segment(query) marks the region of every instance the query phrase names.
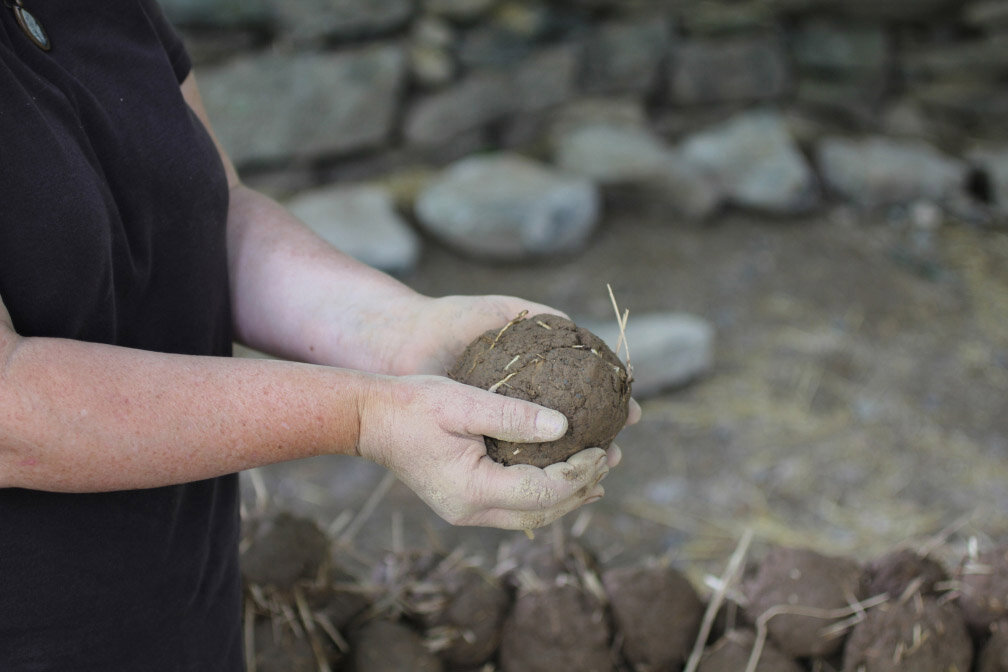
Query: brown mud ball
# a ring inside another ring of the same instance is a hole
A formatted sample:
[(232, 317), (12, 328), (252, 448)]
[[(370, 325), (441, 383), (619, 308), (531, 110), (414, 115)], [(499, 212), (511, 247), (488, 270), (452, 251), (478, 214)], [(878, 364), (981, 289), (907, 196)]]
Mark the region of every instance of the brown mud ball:
[[(756, 637), (753, 631), (745, 629), (736, 629), (729, 631), (712, 645), (706, 649), (699, 662), (696, 672), (739, 672), (745, 670), (756, 643)], [(802, 672), (802, 668), (792, 659), (783, 654), (771, 642), (764, 642), (755, 668), (755, 672)]]
[(415, 672), (443, 672), (444, 666), (440, 659), (425, 648), (419, 634), (404, 624), (383, 619), (368, 622), (352, 633), (350, 639), (350, 657), (348, 669), (351, 672), (401, 672), (406, 669)]
[(1008, 621), (999, 621), (991, 626), (991, 636), (980, 651), (976, 672), (1008, 672)]
[(649, 670), (675, 669), (686, 661), (698, 633), (704, 610), (704, 606), (690, 581), (675, 568), (666, 566), (636, 566), (610, 569), (603, 574), (602, 581), (608, 597), (616, 631), (622, 636), (624, 656), (634, 669)]
[(479, 558), (465, 556), (461, 553), (408, 552), (387, 555), (373, 574), (384, 602), (393, 605), (389, 615), (404, 614), (422, 627), (426, 646), (448, 663), (457, 667), (478, 666), (491, 658), (499, 645), (500, 632), (511, 602), (509, 593), (495, 576), (481, 568)]
[(923, 597), (918, 593), (904, 601), (890, 601), (867, 611), (866, 618), (856, 625), (850, 633), (844, 652), (844, 672), (968, 672), (971, 668), (973, 653), (972, 643), (961, 614), (955, 606), (932, 597)]
[(241, 567), (243, 576), (248, 583), (288, 590), (298, 581), (315, 579), (330, 562), (329, 539), (313, 520), (295, 516), (286, 512), (280, 512), (274, 516), (260, 520), (247, 521), (244, 533), (244, 550), (241, 555)]
[(302, 636), (297, 636), (288, 628), (279, 628), (268, 619), (260, 619), (255, 623), (254, 636), (254, 656), (256, 672), (317, 672), (318, 663), (308, 640)]
[(609, 649), (610, 631), (602, 601), (575, 584), (529, 586), (520, 593), (504, 626), (499, 656), (501, 672), (555, 672), (559, 670), (577, 670), (581, 672), (609, 672), (614, 669)]
[(808, 549), (778, 547), (771, 550), (762, 562), (755, 576), (744, 583), (744, 591), (748, 601), (747, 612), (754, 622), (765, 621), (770, 636), (784, 653), (794, 657), (828, 657), (840, 649), (843, 640), (828, 629), (846, 617), (832, 615), (862, 599), (862, 569), (853, 559), (827, 556)]
[(486, 437), (487, 451), (491, 458), (503, 464), (529, 464), (540, 467), (563, 461), (581, 450), (592, 447), (607, 448), (625, 424), (629, 410), (631, 382), (625, 367), (604, 342), (592, 333), (561, 317), (545, 314), (529, 318), (519, 317), (499, 329), (487, 331), (470, 344), (448, 374), (454, 380), (512, 397), (534, 402), (564, 413), (570, 423), (566, 435), (557, 441), (537, 444), (512, 443)]
[(959, 605), (969, 626), (979, 632), (986, 631), (993, 622), (1008, 617), (1008, 545), (981, 552), (974, 557), (967, 557), (955, 573), (960, 585)]
[(532, 540), (521, 538), (502, 546), (496, 571), (504, 576), (518, 595), (505, 622), (499, 654), (500, 669), (504, 672), (553, 672), (557, 670), (609, 671), (614, 667), (610, 651), (611, 632), (606, 606), (606, 596), (598, 572), (596, 560), (589, 550), (573, 539), (543, 536)]
[(887, 593), (891, 599), (899, 599), (908, 588), (913, 592), (919, 592), (923, 595), (934, 594), (936, 584), (948, 580), (948, 575), (939, 563), (929, 557), (923, 556), (910, 549), (901, 549), (884, 555), (869, 562), (865, 569), (866, 589), (865, 594), (870, 597)]

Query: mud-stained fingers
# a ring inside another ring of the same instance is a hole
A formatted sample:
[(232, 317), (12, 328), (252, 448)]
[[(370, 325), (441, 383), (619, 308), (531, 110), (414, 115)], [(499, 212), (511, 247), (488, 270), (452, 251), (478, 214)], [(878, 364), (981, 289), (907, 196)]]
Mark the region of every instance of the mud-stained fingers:
[(479, 502), (488, 508), (497, 508), (518, 511), (546, 511), (559, 506), (570, 508), (584, 502), (597, 484), (608, 470), (606, 453), (600, 449), (594, 448), (578, 453), (565, 462), (555, 464), (542, 469), (528, 465), (515, 465), (504, 467), (487, 458), (481, 460), (484, 483)]
[(583, 505), (597, 501), (604, 495), (604, 489), (599, 485), (585, 497), (571, 498), (549, 509), (534, 511), (518, 511), (503, 508), (487, 509), (473, 514), (459, 524), (471, 525), (490, 526), (502, 529), (517, 530), (531, 530), (546, 526)]

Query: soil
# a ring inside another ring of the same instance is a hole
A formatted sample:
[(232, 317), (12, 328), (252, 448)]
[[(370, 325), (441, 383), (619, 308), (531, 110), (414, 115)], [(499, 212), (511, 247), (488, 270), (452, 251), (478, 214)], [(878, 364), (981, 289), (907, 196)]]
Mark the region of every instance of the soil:
[(932, 558), (923, 556), (911, 549), (899, 549), (868, 562), (866, 569), (866, 595), (871, 596), (885, 594), (894, 599), (900, 599), (907, 590), (928, 595), (935, 593), (935, 586), (948, 579), (948, 575), (940, 564)]
[(1008, 672), (1008, 621), (997, 623), (993, 630), (992, 635), (981, 651), (977, 664), (977, 672)]
[(678, 569), (660, 565), (612, 568), (603, 574), (602, 579), (610, 605), (615, 627), (622, 641), (622, 653), (634, 669), (651, 670), (676, 669), (686, 662), (698, 633), (705, 606), (690, 582)]
[(464, 383), (545, 406), (562, 412), (568, 419), (568, 432), (558, 441), (535, 444), (505, 442), (491, 437), (484, 437), (490, 458), (502, 464), (529, 464), (540, 467), (563, 461), (579, 451), (592, 447), (607, 448), (626, 423), (631, 386), (626, 367), (598, 336), (566, 319), (553, 315), (538, 315), (528, 318), (520, 316), (511, 322), (482, 334), (469, 345), (449, 372), (449, 377)]
[(994, 622), (1008, 617), (1008, 545), (985, 550), (974, 557), (967, 557), (958, 569), (956, 576), (962, 586), (961, 590), (960, 605), (967, 622), (975, 631), (985, 632)]
[(830, 614), (862, 599), (863, 569), (850, 558), (826, 556), (809, 549), (793, 548), (774, 548), (764, 558), (754, 576), (743, 585), (748, 602), (747, 611), (754, 623), (764, 619), (771, 637), (782, 651), (794, 657), (828, 657), (841, 648), (843, 640), (829, 633), (829, 628), (844, 619)]
[[(727, 632), (706, 650), (700, 660), (697, 672), (739, 672), (745, 670), (756, 643), (756, 635), (752, 630), (742, 629), (735, 629)], [(792, 659), (783, 654), (771, 643), (764, 643), (754, 672), (802, 672), (802, 668)]]
[(406, 669), (416, 672), (440, 672), (445, 669), (443, 662), (425, 648), (420, 637), (415, 631), (403, 624), (386, 620), (379, 619), (368, 622), (353, 633), (350, 639), (351, 653), (349, 672), (401, 672)]
[(274, 516), (253, 520), (247, 520), (245, 526), (245, 544), (241, 557), (242, 572), (249, 582), (284, 590), (290, 590), (298, 580), (312, 579), (329, 564), (330, 551), (328, 538), (314, 521), (281, 510)]
[(503, 672), (552, 672), (563, 669), (580, 670), (587, 672), (608, 672), (614, 668), (610, 650), (610, 629), (603, 603), (598, 598), (574, 583), (528, 586), (517, 597), (510, 615), (504, 625), (499, 657), (500, 667)]
[(447, 555), (432, 553), (401, 553), (389, 555), (377, 571), (377, 601), (392, 597), (394, 607), (387, 610), (391, 617), (401, 613), (413, 620), (424, 636), (428, 649), (436, 651), (445, 662), (456, 667), (477, 667), (492, 658), (499, 645), (503, 621), (509, 610), (511, 598), (501, 581), (494, 575), (458, 553)]
[(932, 597), (921, 597), (919, 593), (904, 601), (889, 602), (869, 611), (865, 619), (853, 628), (847, 641), (844, 654), (844, 672), (948, 672), (953, 669), (965, 672), (971, 669), (973, 658), (973, 646), (961, 613), (955, 606)]

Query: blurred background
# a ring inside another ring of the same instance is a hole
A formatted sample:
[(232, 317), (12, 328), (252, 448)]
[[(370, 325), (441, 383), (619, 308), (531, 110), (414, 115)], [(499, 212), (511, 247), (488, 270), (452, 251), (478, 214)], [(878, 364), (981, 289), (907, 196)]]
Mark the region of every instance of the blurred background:
[[(508, 293), (551, 304), (612, 339), (617, 326), (606, 284), (630, 314), (627, 335), (644, 419), (619, 437), (625, 461), (606, 481), (608, 497), (562, 521), (608, 563), (665, 553), (686, 567), (721, 566), (747, 527), (758, 539), (868, 557), (912, 540), (977, 537), (984, 543), (1008, 540), (1008, 56), (1008, 1), (990, 0), (162, 0), (189, 46), (210, 117), (247, 183), (279, 198), (330, 241), (425, 293)], [(282, 508), (311, 517), (362, 557), (416, 544), (491, 552), (514, 533), (450, 528), (374, 464), (336, 457), (284, 464), (244, 474), (247, 510)]]

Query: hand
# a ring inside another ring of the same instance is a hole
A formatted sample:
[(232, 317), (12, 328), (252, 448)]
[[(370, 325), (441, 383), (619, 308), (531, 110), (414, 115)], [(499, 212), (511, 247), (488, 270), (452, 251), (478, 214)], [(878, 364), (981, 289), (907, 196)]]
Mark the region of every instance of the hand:
[[(420, 373), (443, 375), (450, 369), (469, 343), (487, 330), (498, 329), (524, 311), (528, 311), (529, 316), (546, 313), (569, 318), (566, 314), (548, 306), (509, 296), (490, 295), (486, 296), (449, 296), (428, 300), (415, 320), (414, 328), (406, 331), (411, 335), (410, 342), (401, 351), (403, 364), (409, 369), (404, 373)], [(637, 423), (641, 416), (641, 409), (637, 401), (631, 397), (627, 426)], [(619, 460), (611, 457), (610, 467), (615, 467)]]
[(558, 464), (542, 469), (528, 465), (501, 466), (486, 455), (484, 434), (509, 441), (536, 442), (555, 440), (564, 434), (568, 423), (561, 413), (524, 401), (498, 395), (435, 376), (415, 376), (396, 378), (379, 377), (361, 408), (358, 453), (390, 469), (440, 516), (455, 525), (479, 525), (510, 529), (531, 529), (543, 526), (572, 510), (605, 494), (599, 483), (619, 459), (619, 449), (613, 446), (608, 453), (598, 448), (587, 449)]
[(398, 352), (397, 373), (444, 375), (452, 366), (457, 358), (472, 341), (487, 330), (498, 329), (524, 311), (528, 311), (529, 316), (546, 313), (569, 317), (563, 313), (551, 307), (514, 297), (493, 295), (489, 296), (451, 296), (423, 300), (410, 316), (412, 327), (403, 331), (410, 336)]

